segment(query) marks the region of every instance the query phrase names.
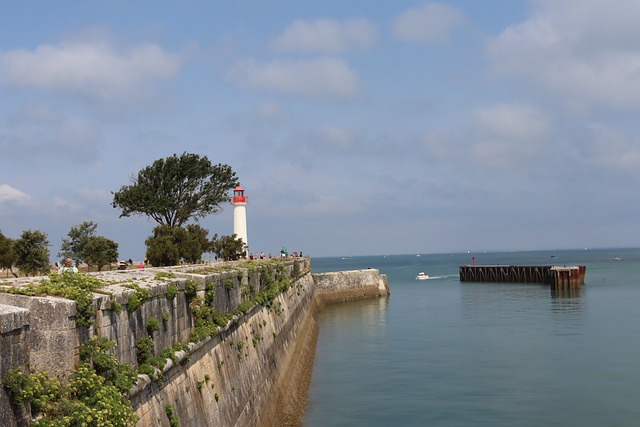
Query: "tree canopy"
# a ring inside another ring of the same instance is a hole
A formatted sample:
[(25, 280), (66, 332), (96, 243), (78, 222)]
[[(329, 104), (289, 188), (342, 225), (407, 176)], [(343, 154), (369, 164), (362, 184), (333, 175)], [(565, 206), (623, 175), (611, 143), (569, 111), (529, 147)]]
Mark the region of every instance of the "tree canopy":
[(13, 248), (17, 257), (15, 265), (26, 275), (48, 274), (51, 268), (49, 261), (50, 253), (48, 247), (50, 245), (46, 234), (38, 230), (27, 230), (22, 233), (20, 238), (14, 241)]
[(84, 259), (88, 265), (95, 265), (98, 267), (98, 271), (101, 271), (103, 266), (117, 261), (118, 255), (118, 243), (115, 242), (103, 236), (91, 236), (84, 247), (83, 253)]
[(18, 275), (13, 272), (12, 268), (14, 264), (17, 260), (17, 255), (14, 250), (13, 245), (13, 240), (7, 237), (0, 231), (0, 268), (4, 269), (5, 268), (12, 272), (15, 277)]
[(63, 238), (60, 252), (57, 254), (64, 258), (69, 257), (75, 260), (78, 266), (83, 260), (84, 262), (87, 255), (84, 250), (86, 245), (91, 237), (94, 237), (97, 225), (91, 221), (84, 221), (82, 224), (72, 227), (68, 234), (69, 239)]
[(160, 159), (139, 171), (137, 177), (132, 177), (132, 185), (122, 186), (119, 191), (113, 193), (112, 207), (121, 210), (120, 218), (135, 215), (149, 216), (160, 225), (166, 225), (172, 228), (179, 227), (191, 219), (195, 220), (221, 211), (220, 204), (227, 200), (229, 190), (238, 185), (236, 175), (229, 165), (222, 164), (212, 165), (207, 157), (184, 152), (180, 157), (175, 154), (164, 159)]
[(219, 238), (217, 234), (211, 239), (211, 252), (215, 253), (217, 257), (226, 261), (239, 259), (246, 256), (245, 245), (241, 238), (237, 238), (237, 234), (233, 234), (230, 236), (220, 236)]
[(208, 231), (197, 224), (189, 224), (185, 227), (178, 227), (172, 228), (166, 225), (154, 227), (153, 235), (145, 241), (147, 247), (146, 257), (153, 266), (165, 266), (176, 265), (182, 260), (188, 263), (196, 263), (200, 261), (204, 252), (209, 252), (211, 248), (211, 242), (207, 239)]

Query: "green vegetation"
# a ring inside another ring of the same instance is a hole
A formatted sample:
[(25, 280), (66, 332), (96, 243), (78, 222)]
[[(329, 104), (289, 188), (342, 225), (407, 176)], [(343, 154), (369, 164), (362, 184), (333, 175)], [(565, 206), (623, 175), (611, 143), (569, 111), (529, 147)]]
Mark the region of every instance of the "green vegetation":
[(202, 254), (211, 250), (211, 242), (207, 239), (208, 231), (197, 224), (190, 224), (185, 227), (171, 227), (167, 225), (161, 225), (154, 228), (153, 233), (145, 242), (147, 246), (146, 256), (153, 266), (165, 266), (176, 265), (182, 260), (192, 264), (200, 262), (202, 258)]
[[(180, 343), (162, 350), (154, 350), (153, 334), (161, 329), (161, 322), (155, 317), (146, 318), (145, 327), (148, 335), (138, 339), (136, 343), (136, 356), (138, 368), (135, 372), (126, 364), (120, 365), (112, 354), (115, 343), (104, 339), (92, 339), (83, 344), (80, 353), (81, 362), (76, 372), (70, 373), (68, 384), (63, 384), (43, 371), (28, 375), (19, 370), (12, 370), (2, 382), (16, 404), (28, 404), (36, 420), (33, 425), (41, 427), (85, 425), (116, 426), (134, 426), (137, 420), (129, 404), (124, 397), (134, 383), (137, 374), (147, 374), (153, 380), (159, 380), (167, 358), (177, 362), (179, 350), (189, 352), (187, 343)], [(185, 282), (185, 295), (194, 318), (194, 327), (188, 341), (196, 342), (217, 334), (219, 327), (226, 327), (234, 317), (246, 314), (257, 304), (271, 307), (275, 298), (290, 287), (291, 281), (284, 262), (276, 260), (263, 261), (249, 261), (219, 271), (248, 269), (248, 280), (255, 282), (243, 296), (244, 301), (231, 313), (223, 313), (216, 309), (216, 281), (208, 280), (204, 285), (204, 296), (198, 296), (198, 283), (192, 279)], [(53, 274), (40, 282), (18, 287), (5, 288), (3, 291), (27, 295), (56, 295), (77, 301), (77, 325), (90, 326), (95, 315), (92, 292), (98, 291), (108, 284), (92, 276), (69, 273)], [(125, 283), (125, 287), (135, 290), (127, 305), (128, 312), (133, 312), (150, 299), (150, 291), (134, 283)], [(245, 339), (230, 344), (241, 360), (249, 351), (249, 336)], [(264, 319), (251, 331), (251, 341), (254, 349), (263, 338), (256, 330), (268, 324)], [(222, 286), (233, 289), (237, 280), (241, 283), (241, 272), (223, 280)], [(110, 309), (120, 313), (122, 307), (110, 293)], [(206, 374), (203, 379), (195, 384), (199, 392), (212, 378)], [(171, 283), (166, 294), (174, 298), (178, 291), (177, 284)], [(177, 425), (178, 421), (172, 406), (167, 415), (172, 425)], [(159, 273), (154, 279), (174, 279), (170, 273)], [(167, 323), (171, 313), (164, 311), (161, 320)], [(277, 305), (271, 309), (278, 313), (283, 311)], [(189, 362), (188, 356), (181, 361), (185, 364)], [(217, 365), (220, 370), (224, 360)], [(216, 393), (214, 397), (218, 401), (220, 396)]]
[(24, 274), (28, 276), (33, 276), (47, 274), (51, 271), (49, 261), (50, 253), (48, 247), (50, 244), (46, 234), (37, 230), (34, 231), (28, 230), (22, 233), (19, 239), (13, 241), (12, 248), (15, 255), (15, 266)]
[(83, 261), (85, 257), (84, 249), (90, 238), (95, 235), (95, 231), (98, 225), (90, 221), (84, 221), (83, 223), (72, 227), (68, 233), (68, 238), (63, 238), (60, 251), (58, 257), (66, 258), (68, 257), (73, 259), (76, 261), (77, 265)]
[(0, 269), (8, 269), (12, 273), (15, 278), (19, 276), (13, 272), (12, 268), (17, 259), (17, 255), (14, 250), (13, 245), (13, 240), (7, 237), (0, 231)]
[(211, 251), (219, 258), (226, 261), (234, 261), (246, 256), (246, 244), (234, 234), (230, 236), (222, 236), (218, 237), (216, 233), (212, 239), (211, 244)]
[(76, 226), (71, 227), (67, 238), (62, 239), (61, 249), (57, 256), (65, 258), (69, 257), (75, 260), (77, 267), (81, 262), (85, 262), (89, 265), (96, 265), (98, 270), (101, 271), (102, 267), (116, 261), (118, 257), (118, 243), (104, 237), (94, 235), (98, 225), (90, 221), (84, 221), (83, 223)]
[(133, 295), (130, 296), (127, 305), (127, 311), (130, 313), (134, 312), (147, 301), (150, 299), (150, 293), (148, 289), (142, 288), (138, 285), (133, 283), (130, 283), (123, 286), (132, 289), (136, 291)]
[(172, 405), (166, 405), (165, 408), (165, 412), (167, 416), (169, 419), (170, 427), (178, 427), (179, 425), (179, 421), (177, 417), (174, 413), (174, 409)]
[(76, 317), (76, 325), (90, 327), (93, 323), (92, 317), (96, 314), (93, 305), (93, 292), (104, 286), (103, 282), (96, 278), (88, 275), (80, 274), (74, 274), (70, 272), (65, 272), (61, 274), (51, 274), (48, 279), (43, 280), (39, 283), (34, 283), (19, 287), (10, 287), (4, 290), (9, 293), (36, 296), (54, 295), (73, 300), (77, 302)]
[(173, 283), (171, 283), (168, 287), (167, 289), (166, 298), (170, 300), (173, 300), (177, 295), (179, 291), (177, 284)]
[(91, 339), (81, 347), (81, 361), (77, 370), (70, 375), (68, 383), (63, 384), (57, 379), (42, 371), (27, 375), (20, 369), (12, 369), (3, 380), (3, 385), (10, 395), (12, 402), (19, 405), (26, 404), (30, 406), (32, 416), (37, 418), (31, 425), (37, 427), (87, 426), (116, 427), (136, 426), (137, 420), (130, 403), (125, 396), (135, 380), (135, 375), (127, 365), (120, 365), (109, 352), (114, 345), (107, 340)]
[(196, 220), (220, 212), (222, 203), (227, 201), (227, 192), (238, 184), (237, 178), (230, 166), (222, 164), (212, 165), (207, 157), (185, 152), (179, 156), (175, 154), (164, 159), (158, 159), (151, 165), (140, 170), (130, 185), (121, 187), (119, 191), (113, 193), (112, 207), (121, 210), (120, 218), (135, 215), (148, 216), (158, 224), (153, 235), (146, 240), (147, 248), (147, 257), (153, 266), (175, 265), (182, 259), (191, 263), (199, 262), (203, 253), (212, 251), (212, 242), (207, 239), (208, 231), (195, 224), (186, 224), (191, 220)]
[(227, 201), (227, 192), (238, 185), (238, 180), (230, 166), (222, 164), (212, 165), (207, 157), (184, 152), (179, 158), (176, 154), (164, 159), (157, 159), (153, 164), (142, 169), (132, 181), (132, 185), (121, 187), (119, 191), (113, 193), (113, 207), (122, 211), (120, 217), (127, 217), (133, 215), (141, 215), (150, 217), (160, 225), (166, 225), (172, 228), (179, 227), (192, 219), (202, 218), (208, 215), (218, 213), (221, 209), (220, 204)]
[(85, 262), (89, 265), (95, 265), (100, 272), (104, 266), (116, 262), (118, 258), (118, 243), (115, 242), (102, 236), (92, 236), (88, 241), (84, 248), (84, 255), (83, 255)]
[(152, 317), (148, 319), (147, 320), (145, 325), (148, 333), (150, 335), (152, 335), (154, 331), (155, 332), (159, 330), (160, 330), (160, 321), (157, 319)]
[(185, 287), (184, 291), (187, 301), (191, 301), (195, 299), (197, 296), (198, 287), (198, 283), (194, 280), (188, 279), (185, 283)]

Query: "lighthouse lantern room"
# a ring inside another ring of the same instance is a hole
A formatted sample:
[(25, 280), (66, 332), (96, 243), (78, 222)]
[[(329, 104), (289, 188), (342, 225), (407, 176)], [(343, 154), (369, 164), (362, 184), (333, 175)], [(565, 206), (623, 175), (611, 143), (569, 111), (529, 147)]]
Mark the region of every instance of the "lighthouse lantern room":
[(246, 217), (246, 205), (249, 199), (244, 194), (244, 190), (239, 184), (234, 190), (234, 194), (230, 201), (231, 205), (234, 206), (234, 220), (233, 233), (237, 236), (235, 237), (243, 240), (247, 254), (249, 253)]

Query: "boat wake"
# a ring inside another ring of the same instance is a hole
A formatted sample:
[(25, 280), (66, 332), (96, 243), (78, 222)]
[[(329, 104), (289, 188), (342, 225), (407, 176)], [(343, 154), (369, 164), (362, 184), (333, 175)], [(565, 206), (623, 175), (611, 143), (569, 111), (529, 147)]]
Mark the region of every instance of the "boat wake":
[(453, 277), (457, 277), (459, 275), (453, 275), (454, 274), (450, 275), (434, 276), (429, 276), (427, 280), (432, 280), (445, 279)]

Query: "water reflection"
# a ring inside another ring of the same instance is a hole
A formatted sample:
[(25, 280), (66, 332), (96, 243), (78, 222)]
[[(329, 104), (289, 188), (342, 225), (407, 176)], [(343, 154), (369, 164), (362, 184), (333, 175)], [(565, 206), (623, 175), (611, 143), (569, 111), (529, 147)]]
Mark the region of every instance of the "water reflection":
[(385, 335), (384, 328), (387, 322), (387, 310), (390, 299), (381, 297), (342, 303), (327, 306), (320, 314), (321, 323), (335, 325), (347, 329), (352, 328), (354, 323), (362, 325), (369, 325), (363, 331), (372, 337)]

